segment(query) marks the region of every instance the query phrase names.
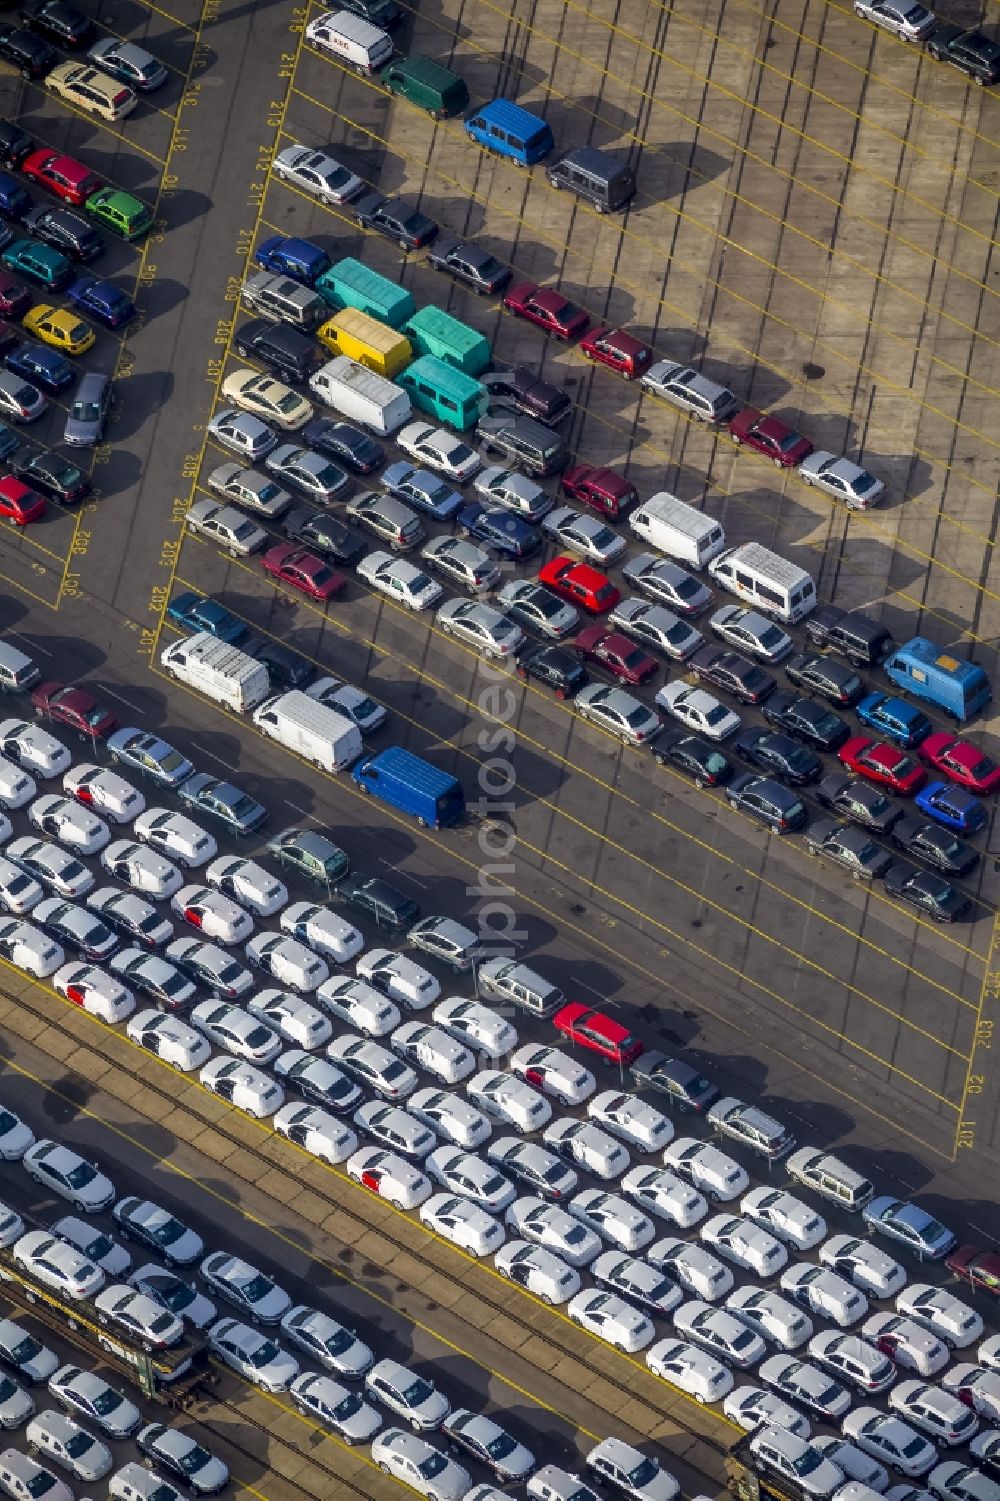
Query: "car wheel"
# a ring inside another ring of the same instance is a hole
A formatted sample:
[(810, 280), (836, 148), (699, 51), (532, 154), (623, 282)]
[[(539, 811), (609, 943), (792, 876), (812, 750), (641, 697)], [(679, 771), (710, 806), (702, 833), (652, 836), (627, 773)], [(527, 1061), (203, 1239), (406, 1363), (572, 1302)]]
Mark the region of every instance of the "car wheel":
[(780, 469), (785, 467), (780, 459), (776, 458), (772, 461), (776, 467)]
[(706, 1400), (704, 1396), (699, 1393), (695, 1393), (694, 1396), (697, 1403), (704, 1405)]
[(387, 1474), (391, 1474), (391, 1470), (389, 1465), (383, 1461), (378, 1461), (378, 1468), (383, 1472)]
[(404, 253), (408, 253), (411, 248), (408, 243), (404, 238), (400, 238), (397, 242), (399, 246)]

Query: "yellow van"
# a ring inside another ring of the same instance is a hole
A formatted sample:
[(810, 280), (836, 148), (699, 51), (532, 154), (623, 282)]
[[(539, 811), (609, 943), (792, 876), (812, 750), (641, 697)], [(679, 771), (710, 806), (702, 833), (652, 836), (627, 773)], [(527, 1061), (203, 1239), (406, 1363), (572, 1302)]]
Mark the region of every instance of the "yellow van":
[(361, 311), (346, 307), (316, 329), (316, 338), (334, 355), (344, 355), (363, 365), (375, 373), (390, 380), (409, 364), (414, 356), (409, 340), (403, 335)]

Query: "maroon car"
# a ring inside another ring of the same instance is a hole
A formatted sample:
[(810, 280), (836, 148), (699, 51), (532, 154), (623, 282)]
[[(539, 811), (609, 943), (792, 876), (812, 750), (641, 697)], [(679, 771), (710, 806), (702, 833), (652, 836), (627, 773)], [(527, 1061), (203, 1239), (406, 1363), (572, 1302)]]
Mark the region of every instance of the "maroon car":
[(632, 640), (618, 632), (610, 632), (598, 625), (585, 627), (575, 638), (574, 647), (580, 660), (603, 670), (619, 680), (634, 685), (642, 684), (657, 673), (659, 665), (654, 658), (640, 649)]
[(561, 486), (564, 495), (580, 502), (603, 515), (616, 520), (627, 508), (638, 500), (638, 494), (634, 485), (622, 475), (610, 468), (580, 464), (569, 467), (562, 475)]
[(796, 467), (813, 451), (813, 443), (778, 419), (751, 408), (746, 408), (735, 415), (728, 423), (728, 432), (737, 445), (745, 445), (769, 458), (780, 468)]
[(69, 726), (86, 738), (106, 737), (119, 727), (118, 718), (97, 701), (92, 695), (81, 689), (50, 681), (41, 684), (33, 690), (31, 697), (34, 709), (55, 721)]
[(313, 599), (325, 601), (338, 596), (346, 586), (345, 576), (334, 569), (323, 559), (292, 544), (278, 544), (265, 552), (261, 559), (263, 570), (277, 580), (289, 584)]
[(532, 322), (554, 337), (564, 340), (576, 338), (583, 334), (589, 326), (588, 315), (553, 288), (541, 288), (535, 283), (519, 283), (507, 291), (502, 304), (505, 309)]
[(5, 271), (0, 273), (0, 315), (6, 318), (20, 319), (35, 300), (30, 291), (19, 282), (10, 274)]
[(985, 1291), (1000, 1298), (1000, 1253), (969, 1244), (957, 1246), (945, 1259), (945, 1266), (961, 1281), (966, 1283), (973, 1289)]
[(581, 353), (591, 361), (606, 365), (627, 380), (636, 379), (644, 373), (652, 359), (652, 350), (641, 341), (623, 330), (603, 328), (590, 331), (580, 343)]

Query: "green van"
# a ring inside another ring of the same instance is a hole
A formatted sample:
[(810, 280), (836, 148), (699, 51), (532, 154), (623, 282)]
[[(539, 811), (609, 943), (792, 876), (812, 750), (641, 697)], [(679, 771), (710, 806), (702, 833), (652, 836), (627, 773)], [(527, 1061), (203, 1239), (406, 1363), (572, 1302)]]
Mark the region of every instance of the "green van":
[(154, 221), (151, 209), (135, 196), (127, 192), (109, 187), (104, 187), (89, 196), (84, 205), (85, 211), (100, 224), (127, 241), (134, 241), (144, 236), (151, 228)]
[(381, 71), (380, 79), (390, 92), (425, 110), (435, 119), (444, 119), (462, 114), (469, 104), (469, 92), (464, 80), (439, 64), (421, 56), (395, 59)]

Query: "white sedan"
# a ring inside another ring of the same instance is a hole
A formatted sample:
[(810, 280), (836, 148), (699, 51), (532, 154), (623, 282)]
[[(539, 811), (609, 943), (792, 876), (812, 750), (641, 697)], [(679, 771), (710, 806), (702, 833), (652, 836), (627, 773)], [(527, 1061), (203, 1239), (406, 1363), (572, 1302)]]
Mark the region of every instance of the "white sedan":
[(803, 1201), (784, 1191), (762, 1186), (745, 1195), (739, 1204), (742, 1214), (762, 1225), (780, 1240), (801, 1252), (817, 1245), (826, 1236), (827, 1228), (824, 1218)]
[(326, 962), (296, 940), (280, 934), (260, 932), (246, 944), (244, 951), (249, 961), (273, 977), (278, 983), (301, 993), (311, 993), (330, 976), (330, 970)]
[(71, 798), (53, 794), (47, 794), (36, 799), (28, 809), (28, 819), (40, 833), (50, 836), (69, 848), (85, 855), (97, 854), (110, 840), (110, 830), (106, 822)]
[(598, 517), (563, 506), (552, 509), (542, 521), (542, 529), (555, 539), (558, 545), (602, 568), (621, 557), (627, 546), (626, 540)]
[(64, 963), (66, 957), (62, 948), (45, 933), (31, 924), (12, 917), (0, 920), (0, 956), (21, 970), (38, 978), (43, 978), (53, 973)]
[(292, 1299), (283, 1289), (256, 1267), (239, 1257), (224, 1251), (210, 1253), (200, 1264), (200, 1276), (215, 1293), (249, 1317), (251, 1322), (268, 1325), (277, 1324), (292, 1306)]
[(868, 1314), (868, 1299), (843, 1278), (825, 1268), (803, 1263), (795, 1263), (782, 1274), (780, 1286), (794, 1301), (822, 1317), (828, 1318), (843, 1328), (848, 1327)]
[(834, 1235), (820, 1247), (819, 1256), (821, 1262), (832, 1270), (848, 1278), (857, 1288), (876, 1298), (894, 1296), (903, 1288), (907, 1279), (905, 1270), (893, 1257), (869, 1241), (848, 1235)]
[(419, 611), (432, 607), (441, 601), (444, 589), (421, 568), (405, 559), (395, 558), (390, 553), (375, 551), (362, 558), (357, 566), (356, 574), (374, 589), (412, 610)]
[(425, 422), (414, 422), (406, 426), (395, 435), (395, 441), (404, 452), (416, 461), (458, 483), (466, 483), (482, 468), (482, 460), (472, 448), (454, 433), (442, 428), (435, 428)]
[(723, 1214), (714, 1217), (701, 1227), (700, 1235), (705, 1242), (733, 1264), (763, 1277), (775, 1275), (787, 1264), (787, 1250), (769, 1232), (747, 1219)]
[(562, 1258), (544, 1247), (521, 1239), (514, 1239), (507, 1242), (495, 1256), (495, 1268), (501, 1275), (549, 1304), (563, 1304), (581, 1289), (581, 1278), (579, 1272)]
[(202, 885), (191, 884), (183, 887), (175, 893), (171, 901), (171, 908), (177, 916), (198, 930), (206, 939), (215, 940), (227, 945), (247, 941), (253, 933), (253, 921), (247, 911), (221, 892)]
[(522, 1133), (538, 1130), (551, 1120), (552, 1109), (547, 1100), (534, 1089), (513, 1075), (497, 1070), (479, 1070), (466, 1085), (468, 1095), (482, 1112)]
[(256, 1064), (268, 1064), (282, 1051), (283, 1040), (266, 1025), (240, 1007), (220, 999), (210, 999), (196, 1005), (190, 1013), (190, 1023), (212, 1042), (232, 1055)]
[(135, 891), (144, 893), (156, 900), (162, 900), (171, 896), (183, 886), (184, 880), (181, 872), (173, 862), (145, 846), (130, 840), (120, 840), (108, 845), (101, 853), (101, 864), (109, 874), (124, 882)]
[(748, 1284), (738, 1288), (727, 1298), (726, 1309), (780, 1350), (793, 1351), (799, 1348), (812, 1336), (814, 1327), (810, 1318), (797, 1307), (778, 1294)]
[(72, 765), (72, 755), (66, 746), (53, 735), (30, 721), (13, 718), (0, 722), (0, 751), (24, 770), (35, 776), (46, 779), (65, 773)]
[(12, 1248), (12, 1258), (25, 1272), (56, 1292), (75, 1300), (93, 1297), (105, 1283), (105, 1274), (76, 1248), (45, 1230), (33, 1230), (22, 1235)]
[(517, 1047), (518, 1035), (513, 1025), (490, 1008), (477, 1001), (453, 996), (438, 1003), (434, 1008), (433, 1019), (439, 1026), (463, 1043), (475, 1054), (496, 1061), (512, 1052)]
[(750, 1385), (741, 1385), (727, 1396), (723, 1405), (723, 1412), (726, 1417), (747, 1432), (753, 1432), (762, 1427), (774, 1427), (783, 1428), (805, 1439), (810, 1438), (811, 1426), (804, 1416), (781, 1398), (772, 1393)]
[(621, 1191), (655, 1216), (669, 1221), (680, 1228), (690, 1228), (705, 1216), (708, 1210), (706, 1200), (698, 1191), (682, 1181), (670, 1171), (640, 1164), (626, 1173), (621, 1182)]
[(18, 916), (24, 916), (44, 898), (44, 890), (40, 883), (19, 866), (0, 856), (0, 906), (8, 912)]
[(933, 1376), (945, 1368), (950, 1359), (949, 1349), (943, 1340), (922, 1324), (898, 1314), (880, 1312), (869, 1317), (861, 1327), (860, 1334), (897, 1365), (926, 1377)]
[(405, 1011), (423, 1010), (435, 1003), (440, 995), (441, 987), (439, 982), (426, 968), (404, 955), (388, 949), (374, 948), (357, 960), (355, 967), (357, 975), (390, 997)]
[(661, 687), (655, 695), (655, 703), (694, 732), (714, 741), (726, 740), (741, 728), (741, 717), (704, 689), (690, 686), (682, 680), (674, 680)]
[(816, 1364), (832, 1372), (857, 1390), (869, 1395), (885, 1391), (894, 1383), (898, 1372), (890, 1359), (861, 1336), (834, 1330), (818, 1333), (809, 1342), (809, 1355)]
[(349, 1177), (367, 1190), (382, 1197), (398, 1208), (409, 1209), (417, 1207), (433, 1194), (433, 1185), (425, 1173), (401, 1156), (379, 1147), (363, 1147), (349, 1158), (346, 1165)]
[(655, 1332), (652, 1320), (621, 1298), (614, 1294), (596, 1290), (586, 1290), (577, 1294), (568, 1304), (566, 1310), (568, 1317), (588, 1331), (626, 1353), (636, 1353), (652, 1342)]
[(381, 1470), (431, 1501), (459, 1501), (470, 1491), (471, 1477), (465, 1469), (449, 1458), (437, 1447), (422, 1437), (399, 1428), (389, 1428), (383, 1430), (372, 1442), (372, 1458)]
[(408, 1109), (376, 1100), (363, 1104), (354, 1112), (353, 1121), (360, 1134), (378, 1144), (417, 1162), (421, 1161), (440, 1144), (438, 1136), (428, 1125), (412, 1116)]
[(208, 1330), (208, 1343), (214, 1354), (253, 1384), (265, 1391), (274, 1393), (286, 1390), (299, 1373), (299, 1363), (281, 1348), (271, 1337), (234, 1319), (221, 1319)]
[(599, 1190), (586, 1190), (573, 1198), (566, 1207), (571, 1214), (621, 1250), (632, 1253), (640, 1251), (654, 1239), (655, 1231), (652, 1221), (637, 1208), (619, 1196), (605, 1193)]
[(223, 1055), (212, 1059), (200, 1069), (199, 1079), (205, 1087), (255, 1119), (263, 1119), (274, 1114), (284, 1104), (284, 1092), (280, 1085), (259, 1069), (249, 1063)]
[(272, 175), (280, 181), (289, 181), (327, 206), (346, 204), (360, 194), (364, 186), (363, 181), (327, 153), (296, 144), (284, 148), (275, 156), (271, 168)]
[(212, 1057), (212, 1049), (209, 1040), (185, 1021), (150, 1008), (136, 1013), (127, 1024), (127, 1034), (133, 1042), (151, 1052), (173, 1067), (185, 1072), (191, 1072)]
[(602, 1250), (602, 1243), (598, 1234), (561, 1208), (536, 1197), (524, 1197), (516, 1200), (508, 1209), (505, 1216), (506, 1225), (518, 1236), (553, 1253), (574, 1268), (583, 1267), (595, 1260)]
[(870, 1406), (860, 1406), (843, 1418), (842, 1433), (865, 1452), (896, 1473), (909, 1478), (915, 1478), (926, 1474), (938, 1460), (936, 1446), (900, 1419), (892, 1415), (887, 1416)]
[(768, 1348), (760, 1335), (724, 1309), (717, 1308), (697, 1299), (681, 1304), (672, 1314), (674, 1326), (682, 1337), (705, 1348), (728, 1364), (741, 1369), (748, 1368), (764, 1358)]
[(735, 1384), (732, 1372), (718, 1360), (697, 1346), (687, 1342), (668, 1337), (658, 1342), (646, 1351), (646, 1361), (651, 1371), (693, 1397), (700, 1403), (719, 1401), (729, 1394)]
[(504, 1243), (505, 1231), (502, 1222), (477, 1205), (451, 1193), (435, 1193), (420, 1206), (420, 1218), (427, 1227), (476, 1258), (496, 1252)]
[(476, 1071), (476, 1060), (469, 1048), (441, 1028), (418, 1021), (403, 1022), (391, 1035), (389, 1041), (392, 1048), (413, 1065), (432, 1075), (440, 1082), (447, 1085), (455, 1085)]
[(358, 1149), (358, 1139), (354, 1132), (329, 1112), (308, 1103), (291, 1103), (283, 1106), (272, 1116), (272, 1124), (278, 1132), (313, 1156), (332, 1165), (337, 1165), (344, 1161)]
[(177, 1344), (184, 1336), (184, 1327), (180, 1318), (166, 1310), (145, 1294), (132, 1288), (113, 1285), (97, 1295), (95, 1306), (101, 1316), (101, 1322), (116, 1324), (145, 1348), (164, 1348)]
[(0, 1161), (19, 1161), (34, 1143), (35, 1137), (30, 1127), (11, 1111), (4, 1106), (0, 1106)]
[(325, 906), (305, 901), (294, 903), (282, 910), (280, 924), (283, 931), (321, 956), (339, 964), (345, 964), (357, 957), (364, 947), (363, 936), (354, 925)]
[(297, 1348), (301, 1349), (326, 1369), (347, 1380), (356, 1380), (364, 1375), (374, 1363), (374, 1356), (370, 1347), (361, 1340), (355, 1332), (327, 1314), (307, 1305), (299, 1304), (282, 1317), (281, 1331)]
[(14, 840), (6, 846), (5, 856), (55, 894), (71, 899), (84, 895), (94, 886), (94, 877), (76, 856), (56, 844), (28, 836)]
[(652, 1265), (666, 1272), (685, 1290), (706, 1301), (716, 1301), (730, 1292), (735, 1284), (732, 1271), (704, 1247), (673, 1237), (665, 1237), (649, 1248), (646, 1258)]
[(112, 1024), (126, 1020), (134, 1011), (135, 1001), (131, 991), (117, 979), (98, 967), (87, 963), (72, 962), (58, 969), (52, 977), (53, 987), (73, 1004), (106, 1022)]
[(288, 892), (284, 884), (256, 862), (236, 856), (223, 856), (213, 861), (204, 871), (205, 880), (221, 892), (260, 917), (272, 916), (288, 902)]
[(509, 1061), (513, 1072), (524, 1081), (550, 1095), (566, 1107), (585, 1103), (596, 1091), (596, 1079), (592, 1072), (577, 1062), (565, 1052), (558, 1048), (528, 1044), (516, 1050)]
[(407, 1111), (418, 1120), (425, 1123), (442, 1139), (472, 1151), (489, 1139), (492, 1129), (488, 1120), (475, 1106), (460, 1097), (443, 1090), (431, 1087), (417, 1090), (407, 1101)]
[(612, 1090), (600, 1092), (587, 1103), (587, 1115), (593, 1121), (628, 1145), (644, 1152), (660, 1151), (669, 1144), (674, 1134), (674, 1127), (666, 1115), (637, 1096)]
[(948, 1292), (925, 1283), (913, 1283), (896, 1298), (897, 1310), (927, 1327), (951, 1348), (964, 1348), (982, 1338), (984, 1331), (983, 1319), (977, 1312)]
[(520, 626), (492, 606), (476, 600), (455, 598), (445, 602), (437, 612), (436, 623), (442, 634), (458, 638), (486, 658), (501, 660), (511, 660), (523, 646), (526, 638)]
[(615, 1250), (604, 1251), (592, 1264), (591, 1272), (598, 1285), (620, 1295), (629, 1303), (661, 1316), (671, 1313), (684, 1299), (680, 1288), (670, 1277), (658, 1271), (644, 1259), (623, 1254)]
[(503, 1211), (516, 1199), (517, 1193), (512, 1183), (491, 1164), (476, 1155), (451, 1146), (443, 1146), (438, 1148), (425, 1159), (424, 1166), (428, 1174), (444, 1188), (472, 1201), (488, 1212), (495, 1214)]
[(545, 1130), (542, 1137), (545, 1145), (562, 1157), (605, 1181), (611, 1181), (629, 1168), (631, 1160), (627, 1148), (592, 1122), (567, 1119), (553, 1121)]
[(139, 1241), (154, 1249), (170, 1267), (186, 1265), (200, 1259), (204, 1252), (204, 1245), (200, 1236), (169, 1211), (150, 1200), (129, 1196), (116, 1201), (112, 1211), (113, 1217), (125, 1236)]

